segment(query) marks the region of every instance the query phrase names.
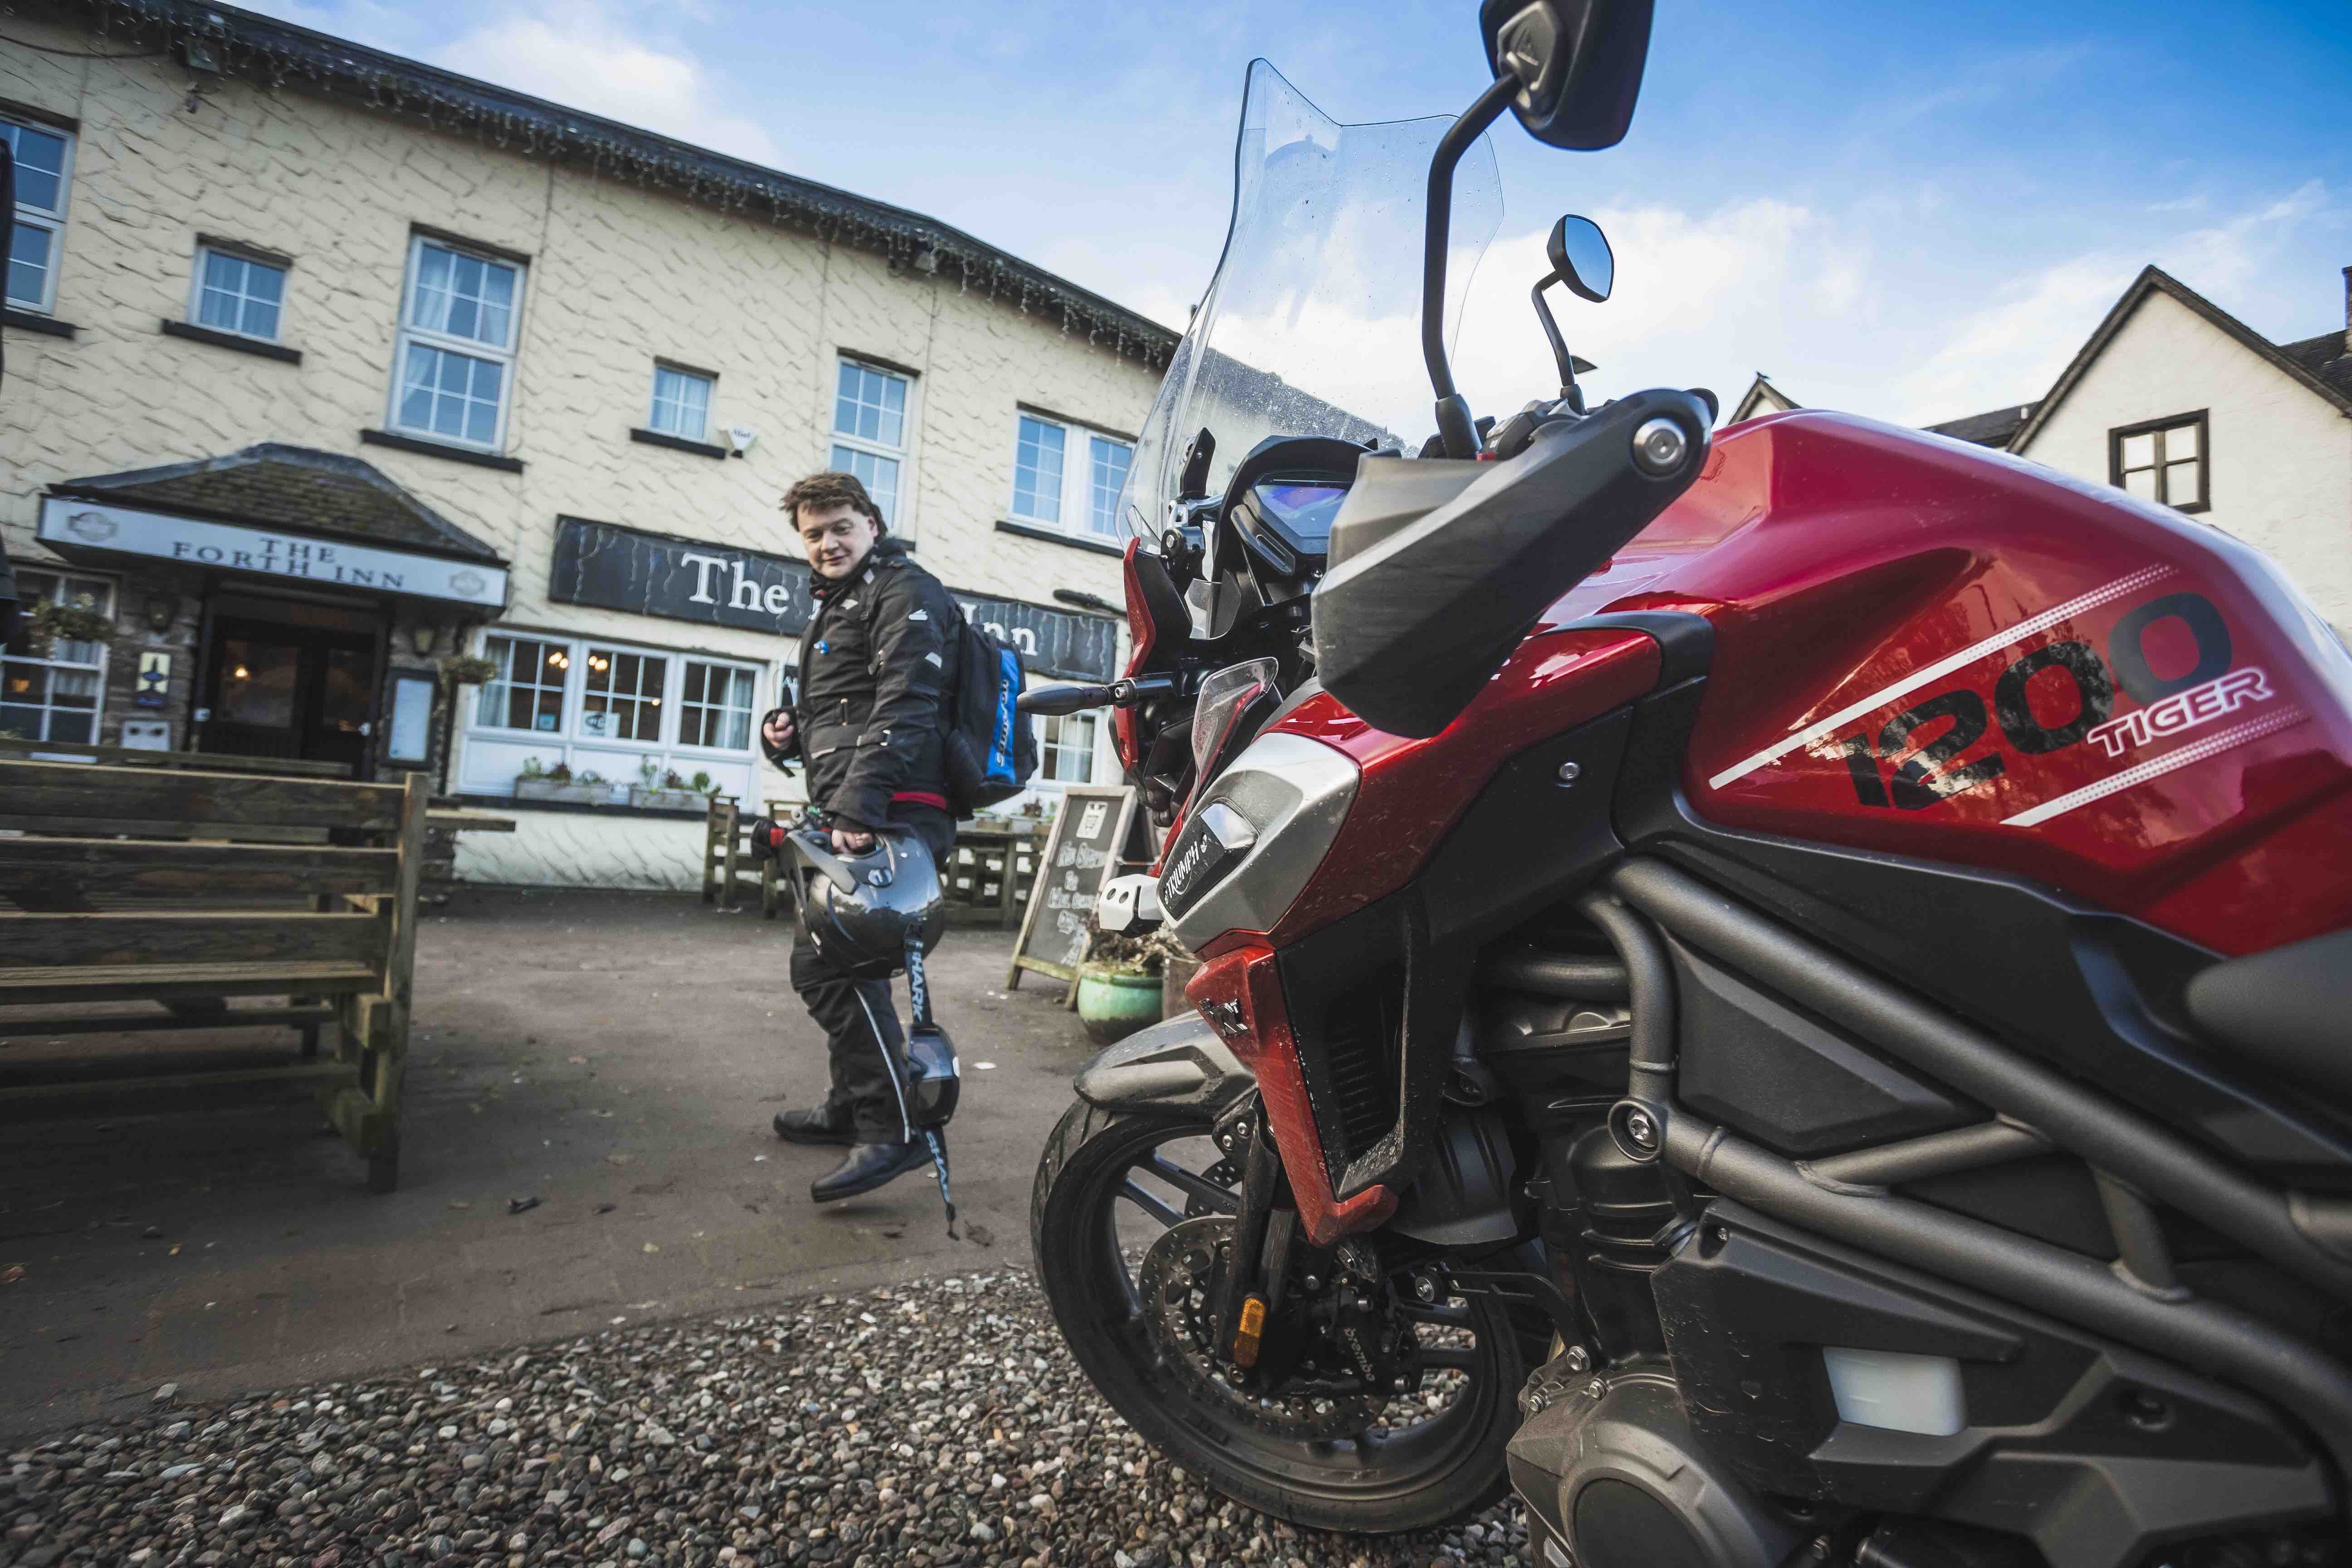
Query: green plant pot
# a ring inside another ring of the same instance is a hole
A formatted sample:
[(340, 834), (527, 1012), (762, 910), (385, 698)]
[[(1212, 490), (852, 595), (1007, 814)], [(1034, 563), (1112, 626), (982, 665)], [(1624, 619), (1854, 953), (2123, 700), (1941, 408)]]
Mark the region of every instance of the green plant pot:
[(1112, 971), (1087, 964), (1081, 968), (1077, 1001), (1079, 1016), (1090, 1039), (1106, 1046), (1160, 1019), (1160, 976)]

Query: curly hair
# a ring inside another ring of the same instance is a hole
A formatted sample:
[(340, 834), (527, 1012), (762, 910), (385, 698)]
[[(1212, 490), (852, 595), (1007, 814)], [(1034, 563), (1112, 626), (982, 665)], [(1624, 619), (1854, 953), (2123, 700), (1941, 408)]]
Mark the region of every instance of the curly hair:
[(823, 510), (845, 504), (851, 506), (872, 521), (877, 530), (887, 530), (887, 522), (861, 481), (853, 474), (834, 469), (810, 475), (797, 481), (784, 493), (781, 505), (795, 529), (798, 525), (798, 511), (804, 507)]

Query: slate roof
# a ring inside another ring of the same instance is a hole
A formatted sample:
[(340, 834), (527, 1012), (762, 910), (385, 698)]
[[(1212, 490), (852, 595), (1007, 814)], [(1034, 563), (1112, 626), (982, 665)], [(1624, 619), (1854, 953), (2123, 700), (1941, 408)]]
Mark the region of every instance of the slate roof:
[(2339, 331), (2279, 345), (2280, 352), (2310, 374), (2315, 380), (2352, 397), (2352, 343), (2347, 343), (2352, 332)]
[(1979, 446), (2004, 449), (2042, 405), (2038, 402), (2011, 406), (1926, 426), (1931, 432)]
[(506, 565), (495, 548), (432, 510), (373, 466), (355, 458), (278, 443), (262, 443), (226, 456), (137, 470), (65, 480), (51, 488), (58, 494), (188, 513), (310, 533), (325, 533)]
[(876, 252), (923, 273), (937, 273), (1155, 369), (1163, 366), (1181, 335), (1156, 321), (929, 216), (226, 5), (200, 0), (37, 0), (32, 7), (116, 42), (146, 45), (184, 58), (192, 43), (227, 74), (277, 90), (289, 88), (435, 130), (725, 211), (754, 213), (823, 240)]

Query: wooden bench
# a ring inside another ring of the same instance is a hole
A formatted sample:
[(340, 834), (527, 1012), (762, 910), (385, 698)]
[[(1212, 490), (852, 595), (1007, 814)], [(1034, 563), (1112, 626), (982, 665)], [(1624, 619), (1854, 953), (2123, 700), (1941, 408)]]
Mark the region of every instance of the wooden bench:
[(136, 766), (216, 773), (257, 773), (276, 776), (346, 779), (352, 774), (351, 764), (336, 762), (30, 741), (12, 735), (0, 735), (0, 759), (89, 763), (119, 766)]
[[(0, 1036), (20, 1038), (263, 1025), (301, 1027), (305, 1046), (297, 1062), (163, 1073), (98, 1069), (52, 1081), (27, 1081), (14, 1063), (0, 1082), (0, 1119), (38, 1118), (88, 1109), (116, 1113), (276, 1085), (314, 1089), (333, 1125), (367, 1161), (371, 1190), (388, 1193), (396, 1184), (401, 1088), (409, 1031), (417, 902), (427, 807), (425, 777), (374, 784), (0, 759)], [(160, 1003), (162, 1012), (101, 1013), (103, 1005)], [(237, 1006), (233, 998), (288, 997), (285, 1007)], [(336, 1048), (321, 1060), (316, 1045), (320, 1026), (331, 1026)]]
[[(756, 892), (764, 918), (773, 920), (782, 907), (782, 892), (776, 857), (758, 858), (751, 855), (746, 836), (751, 818), (744, 816), (737, 796), (713, 795), (707, 809), (701, 900), (730, 910), (742, 907), (744, 899)], [(767, 801), (768, 815), (781, 821), (790, 807), (788, 802)]]

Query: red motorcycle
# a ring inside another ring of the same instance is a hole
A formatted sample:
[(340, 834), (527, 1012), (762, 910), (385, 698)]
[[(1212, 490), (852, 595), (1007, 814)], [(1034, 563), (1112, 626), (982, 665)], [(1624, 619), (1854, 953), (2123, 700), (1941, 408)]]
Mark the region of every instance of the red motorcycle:
[[(1597, 227), (1563, 218), (1534, 300), (1562, 385), (1503, 421), (1475, 420), (1449, 374), (1444, 321), (1499, 214), (1485, 128), (1507, 110), (1553, 145), (1604, 148), (1625, 132), (1649, 39), (1647, 0), (1488, 0), (1482, 18), (1496, 81), (1461, 121), (1335, 126), (1261, 61), (1249, 75), (1226, 254), (1170, 371), (1128, 481), (1130, 667), (1115, 686), (1033, 691), (1033, 711), (1111, 704), (1121, 757), (1165, 834), (1151, 909), (1204, 963), (1186, 992), (1196, 1009), (1093, 1059), (1037, 1170), (1032, 1226), (1042, 1280), (1073, 1352), (1124, 1417), (1229, 1496), (1314, 1527), (1388, 1531), (1439, 1523), (1517, 1488), (1541, 1563), (1562, 1568), (2001, 1568), (2341, 1563), (2352, 1437), (2352, 657), (2267, 560), (2220, 532), (2112, 489), (1908, 429), (1800, 411), (1714, 431), (1711, 395), (1654, 389), (1588, 408), (1545, 289), (1605, 300), (1614, 263)], [(1413, 347), (1436, 394), (1436, 434), (1412, 458), (1391, 432), (1427, 427)]]

